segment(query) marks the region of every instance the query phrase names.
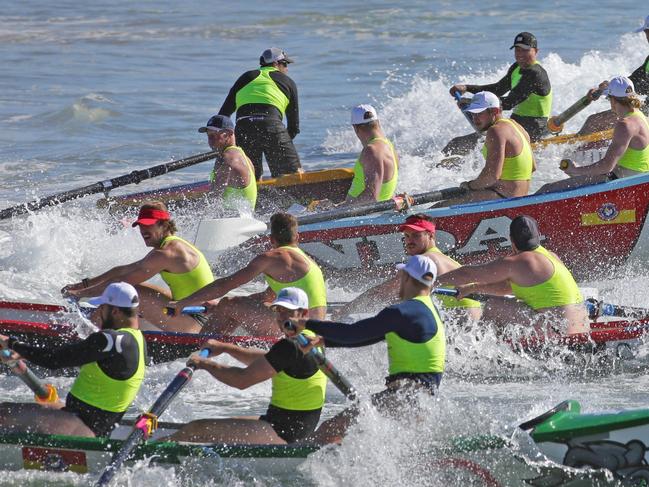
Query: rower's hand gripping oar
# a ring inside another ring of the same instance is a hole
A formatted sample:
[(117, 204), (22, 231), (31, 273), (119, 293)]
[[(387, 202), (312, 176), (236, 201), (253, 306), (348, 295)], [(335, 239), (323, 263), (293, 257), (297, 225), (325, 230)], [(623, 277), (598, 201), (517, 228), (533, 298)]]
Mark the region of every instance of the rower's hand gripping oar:
[(176, 161), (158, 165), (147, 169), (133, 171), (131, 173), (107, 180), (102, 181), (76, 189), (66, 191), (18, 205), (0, 210), (0, 220), (23, 214), (40, 209), (47, 206), (54, 206), (75, 199), (89, 195), (99, 193), (107, 193), (114, 188), (130, 184), (136, 184), (144, 180), (152, 178), (202, 162), (215, 158), (217, 154), (216, 150)]
[(4, 349), (1, 353), (6, 361), (5, 363), (16, 376), (30, 388), (34, 392), (36, 402), (43, 404), (51, 404), (57, 402), (59, 398), (56, 388), (50, 384), (43, 384), (40, 380), (26, 364), (24, 360), (20, 359), (11, 360), (12, 355), (11, 351)]
[(592, 103), (592, 101), (597, 100), (601, 95), (601, 90), (595, 90), (591, 93), (581, 98), (563, 112), (558, 115), (549, 118), (547, 122), (547, 129), (553, 134), (559, 134), (563, 129), (565, 123), (576, 115)]
[[(341, 392), (348, 399), (352, 401), (356, 400), (357, 396), (355, 388), (347, 379), (325, 356), (322, 352), (314, 346), (308, 353), (314, 358), (319, 368)], [(299, 345), (303, 347), (310, 345), (309, 339), (300, 333), (295, 337)], [(297, 327), (289, 320), (284, 323), (285, 328), (295, 331)]]
[[(123, 443), (121, 448), (114, 455), (110, 463), (104, 470), (96, 485), (98, 487), (103, 487), (109, 484), (119, 468), (127, 461), (133, 451), (141, 441), (149, 438), (157, 428), (158, 419), (173, 400), (191, 379), (195, 368), (193, 365), (188, 365), (179, 372), (146, 413), (142, 414), (136, 422), (132, 431)], [(209, 356), (209, 349), (202, 349), (198, 355), (205, 358)]]

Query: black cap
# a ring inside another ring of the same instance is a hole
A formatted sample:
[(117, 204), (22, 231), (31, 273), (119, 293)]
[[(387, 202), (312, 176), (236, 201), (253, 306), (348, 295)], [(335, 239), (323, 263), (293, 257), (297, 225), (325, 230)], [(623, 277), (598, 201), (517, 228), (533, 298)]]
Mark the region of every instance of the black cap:
[(514, 42), (510, 49), (514, 49), (516, 47), (520, 47), (526, 49), (537, 48), (537, 41), (536, 37), (532, 34), (528, 32), (522, 32), (515, 36)]
[(234, 125), (232, 121), (229, 117), (221, 115), (215, 115), (210, 118), (205, 126), (198, 129), (198, 132), (203, 133), (207, 132), (208, 129), (215, 130), (226, 130), (224, 129), (234, 130)]
[(528, 251), (536, 249), (540, 244), (540, 234), (536, 220), (528, 215), (521, 215), (512, 220), (510, 227), (510, 238), (519, 251)]

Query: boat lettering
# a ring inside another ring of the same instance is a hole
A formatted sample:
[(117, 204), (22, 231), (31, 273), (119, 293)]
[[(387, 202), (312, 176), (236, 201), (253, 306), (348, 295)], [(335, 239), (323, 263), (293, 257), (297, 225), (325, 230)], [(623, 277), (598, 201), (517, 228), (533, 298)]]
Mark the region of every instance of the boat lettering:
[[(318, 241), (310, 242), (301, 242), (300, 247), (317, 260), (335, 269), (351, 269), (371, 265), (386, 265), (403, 262), (405, 255), (401, 233), (393, 233), (336, 239), (325, 242)], [(458, 254), (463, 255), (487, 251), (494, 248), (501, 251), (506, 251), (510, 248), (509, 233), (510, 218), (505, 216), (483, 219), (476, 227), (462, 247), (456, 248), (457, 240), (456, 236), (449, 232), (438, 230), (436, 236), (438, 247), (444, 251), (454, 250)]]

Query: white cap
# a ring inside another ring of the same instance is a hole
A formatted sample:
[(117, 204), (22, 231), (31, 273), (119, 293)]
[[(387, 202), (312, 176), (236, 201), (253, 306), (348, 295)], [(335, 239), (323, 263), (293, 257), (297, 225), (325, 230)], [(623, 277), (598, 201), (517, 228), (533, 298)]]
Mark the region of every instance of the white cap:
[(294, 287), (288, 287), (280, 290), (275, 299), (271, 304), (270, 307), (279, 306), (290, 310), (305, 309), (309, 309), (308, 295), (301, 289)]
[(97, 307), (103, 304), (107, 304), (112, 306), (124, 308), (136, 308), (139, 304), (139, 299), (136, 289), (130, 284), (123, 282), (117, 282), (107, 286), (101, 296), (91, 298), (87, 300), (88, 304)]
[(471, 98), (471, 102), (469, 106), (463, 110), (473, 113), (480, 113), (487, 109), (492, 108), (500, 108), (500, 99), (493, 93), (486, 91), (481, 92), (477, 93)]
[(437, 276), (437, 268), (435, 263), (428, 257), (421, 255), (416, 255), (409, 258), (406, 264), (399, 264), (395, 267), (399, 270), (403, 270), (413, 278), (419, 282), (432, 288)]
[(606, 96), (610, 96), (618, 98), (625, 98), (631, 95), (635, 94), (634, 84), (629, 78), (622, 76), (618, 76), (611, 79), (607, 87), (603, 90), (602, 95)]
[(649, 14), (645, 19), (643, 26), (635, 30), (636, 33), (642, 32), (645, 30), (649, 30)]
[(368, 104), (361, 104), (353, 108), (351, 112), (351, 125), (359, 125), (368, 123), (374, 121), (378, 120), (378, 116), (376, 111), (374, 107)]
[(281, 49), (276, 47), (272, 47), (263, 51), (262, 55), (260, 57), (260, 66), (269, 65), (275, 62), (283, 61), (287, 63), (291, 63), (294, 61), (289, 58), (287, 54)]

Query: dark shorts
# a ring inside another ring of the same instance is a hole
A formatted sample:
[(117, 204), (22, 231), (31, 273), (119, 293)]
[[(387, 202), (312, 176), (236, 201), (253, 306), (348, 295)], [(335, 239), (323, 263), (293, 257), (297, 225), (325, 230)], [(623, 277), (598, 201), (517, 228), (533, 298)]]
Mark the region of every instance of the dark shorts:
[(434, 396), (441, 382), (442, 377), (442, 373), (402, 373), (389, 376), (386, 379), (386, 389), (378, 393), (372, 395), (371, 399), (373, 404), (378, 408), (382, 410), (391, 410), (397, 407), (408, 406), (414, 406), (416, 401), (416, 397), (420, 392), (424, 392)]
[(321, 409), (309, 411), (296, 411), (288, 410), (269, 405), (267, 412), (259, 419), (270, 423), (278, 436), (288, 443), (293, 443), (305, 438), (314, 432), (320, 418)]
[(89, 428), (94, 432), (97, 437), (108, 437), (118, 422), (122, 419), (124, 412), (118, 413), (103, 410), (90, 405), (80, 400), (68, 392), (66, 399), (66, 405), (62, 410), (69, 412), (77, 416)]
[(263, 172), (262, 157), (264, 154), (272, 177), (296, 173), (301, 167), (300, 160), (292, 140), (281, 120), (269, 115), (256, 116), (252, 115), (238, 119), (235, 132), (237, 144), (242, 148), (253, 164), (257, 181), (261, 178)]

